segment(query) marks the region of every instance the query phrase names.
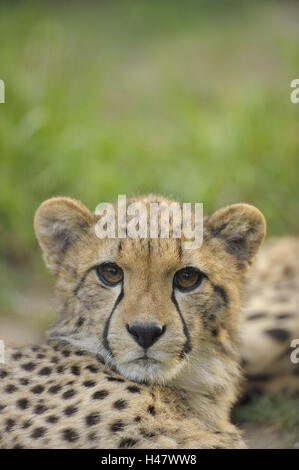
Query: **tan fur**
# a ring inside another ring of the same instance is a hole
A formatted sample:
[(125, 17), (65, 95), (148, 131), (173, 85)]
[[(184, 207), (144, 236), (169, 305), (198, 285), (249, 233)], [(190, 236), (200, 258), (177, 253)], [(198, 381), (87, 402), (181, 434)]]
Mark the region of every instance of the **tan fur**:
[[(5, 448), (17, 446), (27, 447), (112, 448), (122, 447), (147, 448), (243, 448), (244, 444), (237, 429), (230, 422), (230, 412), (238, 394), (239, 380), (239, 334), (242, 317), (240, 311), (241, 289), (249, 263), (263, 240), (265, 233), (265, 220), (255, 207), (245, 204), (237, 204), (221, 209), (204, 220), (204, 243), (199, 249), (185, 250), (181, 239), (97, 239), (94, 229), (96, 217), (79, 202), (68, 198), (54, 198), (42, 203), (35, 216), (35, 230), (48, 266), (57, 276), (56, 294), (60, 317), (48, 332), (48, 343), (36, 348), (12, 349), (5, 366), (0, 369), (0, 445)], [(148, 350), (149, 360), (140, 359), (143, 355), (142, 349), (127, 331), (127, 325), (137, 322), (153, 322), (166, 331)], [(175, 272), (187, 266), (193, 266), (204, 273), (201, 284), (191, 292), (182, 292), (172, 286)], [(94, 268), (104, 262), (116, 262), (124, 272), (123, 286), (108, 287), (101, 284)], [(152, 201), (162, 201), (167, 207), (172, 201), (151, 195), (138, 200), (147, 204)]]

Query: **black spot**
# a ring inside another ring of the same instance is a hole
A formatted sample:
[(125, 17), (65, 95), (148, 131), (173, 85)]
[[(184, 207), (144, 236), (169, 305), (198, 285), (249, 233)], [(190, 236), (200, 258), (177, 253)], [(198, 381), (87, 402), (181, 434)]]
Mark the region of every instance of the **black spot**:
[(31, 371), (35, 369), (36, 366), (37, 365), (32, 362), (27, 362), (29, 363), (22, 364), (22, 368), (27, 371)]
[(1, 411), (6, 408), (6, 405), (0, 404), (0, 411)]
[(86, 424), (89, 426), (97, 424), (100, 422), (100, 417), (99, 413), (95, 412), (94, 412), (85, 417), (87, 418), (84, 419), (86, 420)]
[(156, 434), (146, 431), (143, 429), (140, 430), (140, 431), (142, 435), (146, 438), (152, 438), (156, 436)]
[(261, 313), (256, 313), (251, 315), (247, 317), (247, 320), (250, 321), (259, 319), (267, 317), (267, 314), (263, 312), (259, 312)]
[(51, 386), (48, 391), (49, 393), (54, 394), (58, 393), (61, 389), (62, 387), (59, 385), (54, 385), (56, 386)]
[(18, 390), (16, 386), (12, 384), (10, 384), (6, 386), (4, 390), (6, 391), (4, 392), (11, 393), (12, 393)]
[(156, 414), (155, 407), (152, 405), (148, 406), (148, 410), (147, 408), (148, 413), (152, 414), (150, 415), (154, 415)]
[(77, 393), (72, 389), (70, 389), (68, 390), (62, 394), (62, 398), (64, 399), (68, 399), (74, 396)]
[(44, 435), (46, 431), (46, 429), (42, 427), (41, 427), (34, 429), (32, 433), (31, 432), (31, 436), (34, 440), (35, 439), (45, 436)]
[(213, 329), (211, 332), (211, 333), (215, 338), (218, 334), (218, 330), (217, 329)]
[(75, 406), (69, 406), (64, 409), (64, 412), (66, 416), (70, 416), (74, 414), (78, 411), (78, 408)]
[(12, 357), (14, 360), (18, 360), (22, 358), (22, 353), (18, 352), (17, 352), (13, 354)]
[(80, 374), (80, 369), (79, 367), (75, 365), (76, 366), (72, 366), (71, 369), (71, 373), (74, 375), (79, 376)]
[(127, 390), (132, 393), (140, 393), (140, 391), (141, 391), (139, 387), (132, 385), (131, 387), (131, 385), (127, 387)]
[(121, 421), (116, 421), (112, 424), (111, 424), (110, 428), (112, 432), (116, 432), (121, 431), (124, 427), (124, 423)]
[(248, 374), (247, 377), (249, 380), (253, 382), (258, 381), (270, 381), (273, 377), (272, 375), (268, 374)]
[(29, 379), (23, 378), (22, 378), (19, 380), (20, 384), (25, 386), (29, 384), (30, 383)]
[(76, 431), (72, 430), (74, 429), (66, 428), (68, 429), (64, 429), (62, 433), (64, 440), (71, 442), (74, 442), (79, 439), (77, 438), (79, 437)]
[(34, 409), (34, 413), (39, 414), (41, 414), (45, 412), (45, 410), (46, 412), (48, 408), (44, 405), (40, 404), (42, 405), (37, 405)]
[(50, 375), (52, 371), (53, 370), (49, 367), (45, 367), (43, 368), (40, 370), (39, 370), (38, 374), (42, 376)]
[(27, 409), (29, 405), (29, 401), (25, 398), (21, 399), (20, 398), (17, 402), (17, 406), (21, 409)]
[(125, 400), (121, 399), (120, 399), (115, 402), (114, 401), (113, 407), (119, 410), (121, 410), (127, 407), (127, 402)]
[(98, 368), (93, 365), (89, 365), (85, 368), (88, 370), (93, 373), (97, 373), (99, 370)]
[(74, 383), (74, 381), (69, 381), (64, 385), (73, 385)]
[(287, 319), (292, 318), (295, 316), (291, 313), (283, 313), (279, 314), (275, 317), (278, 319)]
[(32, 424), (30, 421), (24, 421), (22, 425), (22, 428), (25, 429), (29, 428)]
[(40, 394), (44, 391), (44, 387), (41, 385), (38, 385), (34, 386), (32, 389), (31, 387), (31, 392), (35, 394)]
[(135, 422), (140, 422), (141, 421), (141, 417), (140, 416), (136, 416), (134, 419)]
[(122, 439), (119, 444), (119, 448), (130, 448), (134, 447), (134, 446), (137, 442), (136, 440), (129, 438), (125, 438), (127, 439)]
[(41, 349), (40, 348), (39, 346), (32, 346), (31, 349), (34, 353), (35, 352)]
[(85, 318), (81, 317), (77, 320), (76, 325), (77, 327), (81, 327), (84, 323), (85, 322)]
[(68, 350), (63, 350), (62, 353), (64, 357), (69, 357), (70, 355), (70, 351)]
[(118, 382), (122, 383), (126, 381), (125, 380), (120, 378), (114, 377), (108, 377), (107, 380), (111, 382)]
[(64, 371), (64, 367), (63, 366), (59, 366), (55, 369), (57, 370), (57, 374), (58, 372), (59, 374), (63, 372)]
[(0, 370), (0, 378), (3, 378), (7, 377), (8, 373), (6, 371), (2, 370)]
[(38, 353), (36, 357), (40, 359), (42, 359), (46, 356), (43, 354), (39, 353), (39, 355)]
[(94, 432), (88, 434), (88, 439), (92, 441), (96, 439), (97, 438), (97, 434)]
[(93, 399), (103, 399), (109, 395), (109, 392), (105, 390), (101, 390), (94, 392), (92, 396)]
[(59, 419), (60, 418), (54, 415), (51, 415), (47, 417), (46, 420), (49, 423), (54, 424), (58, 422)]
[(78, 351), (77, 351), (74, 353), (78, 356), (82, 356), (86, 354), (84, 351), (80, 350)]
[(273, 329), (265, 330), (265, 334), (266, 334), (274, 339), (279, 342), (282, 343), (288, 340), (290, 336), (290, 334), (287, 330), (276, 328), (278, 329)]
[(15, 421), (12, 419), (7, 419), (6, 422), (6, 431), (8, 432), (12, 429), (15, 424)]
[(52, 363), (56, 364), (58, 362), (58, 358), (55, 356), (54, 355), (51, 359), (51, 363)]
[(87, 380), (89, 381), (85, 381), (84, 380), (83, 385), (88, 388), (92, 387), (96, 385), (96, 382), (95, 381)]
[(241, 365), (243, 368), (247, 367), (248, 363), (249, 364), (248, 360), (244, 359), (242, 359), (241, 364)]

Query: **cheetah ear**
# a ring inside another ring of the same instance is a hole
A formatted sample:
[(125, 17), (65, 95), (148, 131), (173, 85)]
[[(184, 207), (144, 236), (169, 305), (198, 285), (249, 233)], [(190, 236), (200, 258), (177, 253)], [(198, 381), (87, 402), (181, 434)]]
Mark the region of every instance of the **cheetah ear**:
[(35, 214), (34, 223), (34, 227), (37, 238), (43, 252), (44, 258), (47, 266), (52, 273), (57, 273), (61, 260), (62, 256), (71, 245), (82, 237), (96, 221), (95, 215), (90, 211), (79, 201), (66, 197), (54, 197), (43, 202), (37, 210)]
[(247, 204), (233, 204), (217, 211), (208, 218), (206, 227), (210, 238), (219, 238), (224, 241), (227, 252), (235, 256), (238, 260), (245, 261), (250, 261), (258, 250), (265, 237), (266, 231), (266, 224), (264, 216), (258, 209), (251, 205)]

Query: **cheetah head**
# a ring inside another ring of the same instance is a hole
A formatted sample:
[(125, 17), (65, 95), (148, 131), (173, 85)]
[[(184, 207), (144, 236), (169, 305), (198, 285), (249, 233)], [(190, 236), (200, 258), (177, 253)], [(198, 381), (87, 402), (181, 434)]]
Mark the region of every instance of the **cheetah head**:
[[(199, 249), (185, 249), (181, 239), (171, 238), (142, 239), (116, 238), (99, 239), (95, 233), (96, 216), (80, 202), (67, 197), (56, 197), (43, 202), (35, 214), (35, 231), (48, 267), (57, 277), (56, 289), (60, 316), (49, 331), (49, 337), (62, 339), (102, 357), (106, 363), (113, 364), (120, 374), (134, 381), (161, 384), (169, 383), (196, 364), (203, 377), (211, 368), (211, 360), (218, 361), (220, 356), (237, 354), (236, 346), (240, 316), (239, 308), (241, 285), (247, 267), (263, 240), (265, 233), (265, 220), (259, 210), (249, 204), (236, 204), (222, 208), (204, 219), (203, 243)], [(138, 200), (146, 204), (155, 200), (167, 204), (172, 202), (157, 196), (149, 196)]]

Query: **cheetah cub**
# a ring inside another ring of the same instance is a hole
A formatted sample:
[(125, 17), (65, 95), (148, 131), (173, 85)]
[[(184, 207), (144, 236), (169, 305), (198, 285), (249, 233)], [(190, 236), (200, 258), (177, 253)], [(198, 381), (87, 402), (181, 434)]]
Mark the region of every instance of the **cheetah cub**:
[[(47, 333), (47, 342), (38, 346), (6, 349), (6, 364), (0, 367), (0, 448), (135, 448), (168, 449), (199, 448), (245, 448), (239, 432), (230, 421), (230, 410), (237, 397), (239, 385), (239, 332), (241, 323), (240, 302), (242, 284), (247, 268), (265, 237), (265, 219), (255, 207), (245, 204), (236, 204), (221, 209), (204, 219), (202, 246), (197, 249), (185, 249), (183, 238), (125, 239), (99, 239), (95, 233), (96, 216), (77, 200), (58, 196), (42, 203), (35, 215), (35, 231), (48, 267), (57, 277), (56, 292), (59, 318)], [(167, 208), (172, 201), (153, 195), (129, 201), (141, 201), (148, 209), (151, 202), (161, 203)]]

